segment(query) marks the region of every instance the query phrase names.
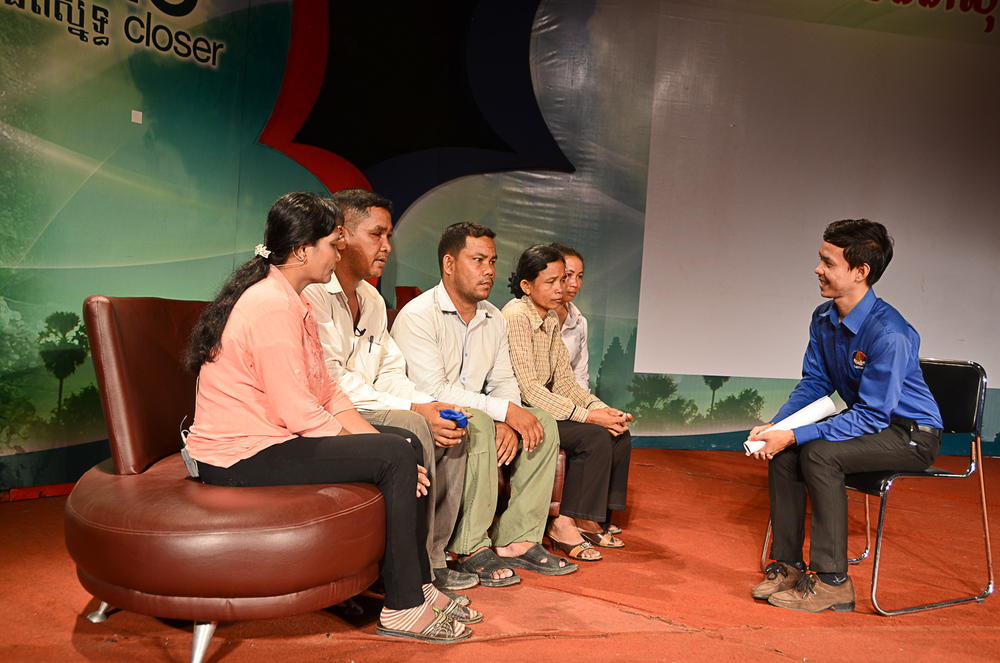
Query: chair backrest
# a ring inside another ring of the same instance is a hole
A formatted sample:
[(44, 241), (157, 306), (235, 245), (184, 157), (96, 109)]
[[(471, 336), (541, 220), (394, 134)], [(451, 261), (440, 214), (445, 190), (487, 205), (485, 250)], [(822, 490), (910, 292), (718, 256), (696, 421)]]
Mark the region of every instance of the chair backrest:
[(395, 294), (396, 298), (395, 307), (398, 310), (403, 308), (407, 303), (421, 294), (422, 294), (421, 288), (414, 286), (397, 286), (395, 288)]
[(183, 421), (189, 427), (193, 419), (196, 377), (185, 367), (183, 357), (192, 329), (208, 302), (172, 300), (153, 298), (123, 298), (92, 295), (84, 303), (84, 317), (92, 350), (99, 389), (108, 430), (116, 474), (139, 474), (157, 461), (180, 450), (181, 442), (179, 431)]
[(982, 424), (987, 379), (984, 368), (975, 362), (921, 358), (920, 363), (925, 381), (938, 404), (943, 421), (944, 431), (948, 433), (972, 433), (979, 437)]

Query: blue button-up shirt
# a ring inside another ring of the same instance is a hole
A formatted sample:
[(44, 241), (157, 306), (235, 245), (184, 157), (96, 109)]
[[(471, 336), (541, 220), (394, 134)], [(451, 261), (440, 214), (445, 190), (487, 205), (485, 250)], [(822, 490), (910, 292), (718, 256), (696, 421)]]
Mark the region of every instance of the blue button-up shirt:
[(826, 421), (793, 429), (797, 443), (802, 444), (818, 439), (840, 441), (884, 430), (893, 418), (905, 418), (930, 427), (942, 428), (938, 406), (925, 383), (919, 364), (919, 335), (894, 308), (880, 299), (870, 290), (844, 319), (840, 320), (833, 300), (822, 304), (814, 311), (810, 327), (810, 339), (803, 363), (802, 379), (773, 420), (778, 421), (816, 400), (837, 391), (850, 409)]

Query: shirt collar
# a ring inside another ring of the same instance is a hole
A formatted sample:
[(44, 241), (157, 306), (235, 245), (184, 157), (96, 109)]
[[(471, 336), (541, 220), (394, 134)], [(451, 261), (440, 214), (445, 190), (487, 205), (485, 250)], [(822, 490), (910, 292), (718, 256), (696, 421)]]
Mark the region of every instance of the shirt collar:
[(544, 328), (548, 329), (550, 327), (549, 322), (554, 319), (556, 324), (558, 324), (558, 317), (554, 310), (547, 311), (544, 319), (539, 315), (538, 311), (530, 299), (529, 295), (524, 295), (520, 301), (527, 311), (533, 329), (540, 329)]
[(450, 298), (442, 280), (435, 288), (435, 299), (442, 312), (449, 313), (457, 313), (457, 309)]
[(873, 308), (876, 298), (873, 290), (870, 287), (860, 302), (847, 315), (842, 322), (852, 333), (857, 334), (866, 318)]
[(580, 322), (582, 315), (573, 302), (569, 302), (566, 304), (567, 312), (567, 316), (565, 321), (563, 324), (563, 329), (569, 330), (575, 328)]
[[(844, 325), (853, 334), (857, 334), (868, 315), (871, 311), (876, 301), (876, 297), (872, 288), (870, 288), (854, 308), (839, 323)], [(835, 303), (831, 301), (828, 309), (824, 314), (829, 320), (832, 325), (838, 324), (837, 319), (837, 311)]]
[(343, 289), (335, 272), (331, 277), (330, 281), (324, 285), (325, 288), (329, 293), (334, 294), (343, 293)]
[[(443, 313), (452, 313), (458, 315), (458, 312), (445, 287), (442, 279), (435, 289), (435, 297), (438, 305)], [(477, 303), (477, 310), (472, 322), (481, 317), (491, 318), (492, 317), (484, 302), (481, 301)]]

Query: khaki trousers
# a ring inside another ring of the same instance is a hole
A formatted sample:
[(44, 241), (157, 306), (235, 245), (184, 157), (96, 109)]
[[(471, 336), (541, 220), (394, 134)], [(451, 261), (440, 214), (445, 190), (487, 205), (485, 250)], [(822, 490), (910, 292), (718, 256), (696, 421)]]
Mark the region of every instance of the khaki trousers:
[(522, 442), (512, 463), (511, 494), (508, 507), (493, 526), (492, 537), (488, 534), (496, 511), (498, 492), (498, 475), (495, 424), (487, 414), (478, 410), (470, 410), (468, 449), (464, 486), (458, 520), (448, 550), (459, 555), (468, 555), (483, 547), (509, 545), (515, 542), (540, 542), (544, 533), (553, 487), (556, 462), (559, 449), (559, 436), (556, 421), (548, 412), (535, 408), (527, 409), (540, 420), (544, 430), (544, 439), (533, 451), (525, 453)]
[(434, 462), (427, 462), (427, 470), (431, 485), (428, 494), (426, 519), (427, 529), (427, 553), (432, 568), (446, 567), (445, 549), (453, 533), (461, 504), (466, 471), (466, 455), (467, 441), (447, 448), (435, 446), (429, 422), (422, 416), (415, 412), (407, 410), (359, 410), (361, 416), (374, 426), (394, 426), (412, 432), (423, 449), (423, 458), (428, 459), (433, 458)]

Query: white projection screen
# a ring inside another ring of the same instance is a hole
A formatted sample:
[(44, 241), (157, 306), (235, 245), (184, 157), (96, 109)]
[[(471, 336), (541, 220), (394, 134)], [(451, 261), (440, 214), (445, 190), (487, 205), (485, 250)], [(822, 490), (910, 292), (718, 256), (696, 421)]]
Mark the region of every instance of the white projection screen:
[(637, 372), (798, 379), (811, 311), (821, 302), (814, 270), (825, 224), (838, 219), (865, 217), (883, 222), (895, 240), (895, 257), (874, 292), (900, 310), (922, 336), (921, 356), (976, 360), (1000, 380), (1000, 343), (996, 334), (1000, 310), (1000, 50), (995, 47), (831, 26), (663, 3), (660, 7), (658, 52), (635, 368)]

